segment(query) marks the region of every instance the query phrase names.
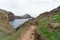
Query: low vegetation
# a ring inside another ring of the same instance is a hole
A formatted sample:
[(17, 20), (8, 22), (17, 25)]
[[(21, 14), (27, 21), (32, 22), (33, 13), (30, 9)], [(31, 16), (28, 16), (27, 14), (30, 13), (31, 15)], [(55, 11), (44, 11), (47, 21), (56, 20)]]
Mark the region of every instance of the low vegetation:
[[(48, 18), (42, 18), (41, 20), (40, 18), (39, 24), (37, 30), (42, 37), (46, 40), (60, 40), (60, 28), (55, 29), (51, 28), (47, 28), (46, 25), (49, 21), (48, 19), (50, 18), (46, 19)], [(57, 15), (53, 15), (50, 19), (52, 19), (51, 23), (53, 21), (55, 23), (60, 23), (60, 14), (55, 14)], [(50, 24), (49, 27), (51, 27)]]
[(52, 17), (53, 21), (55, 22), (59, 22), (60, 24), (60, 13), (58, 14), (57, 14), (53, 16)]

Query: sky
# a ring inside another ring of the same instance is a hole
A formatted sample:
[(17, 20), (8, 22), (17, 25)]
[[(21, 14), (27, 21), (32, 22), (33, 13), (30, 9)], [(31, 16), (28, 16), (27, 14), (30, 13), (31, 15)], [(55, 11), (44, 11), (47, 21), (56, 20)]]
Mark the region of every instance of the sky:
[(34, 17), (36, 17), (40, 14), (46, 11), (49, 11), (59, 6), (60, 4), (60, 0), (0, 0), (0, 9), (2, 9), (13, 12), (14, 14), (20, 16), (25, 14), (29, 14)]

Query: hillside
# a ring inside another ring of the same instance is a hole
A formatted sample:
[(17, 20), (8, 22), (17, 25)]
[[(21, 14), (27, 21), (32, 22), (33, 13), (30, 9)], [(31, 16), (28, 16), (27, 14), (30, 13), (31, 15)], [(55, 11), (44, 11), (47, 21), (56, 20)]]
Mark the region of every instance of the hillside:
[(9, 18), (7, 13), (9, 12), (1, 9), (0, 10), (0, 40), (1, 40), (10, 34), (14, 33), (16, 31), (9, 23)]
[(44, 40), (60, 40), (59, 36), (60, 38), (60, 6), (58, 7), (53, 10), (52, 11), (43, 13), (37, 17), (39, 23), (37, 29), (38, 32)]

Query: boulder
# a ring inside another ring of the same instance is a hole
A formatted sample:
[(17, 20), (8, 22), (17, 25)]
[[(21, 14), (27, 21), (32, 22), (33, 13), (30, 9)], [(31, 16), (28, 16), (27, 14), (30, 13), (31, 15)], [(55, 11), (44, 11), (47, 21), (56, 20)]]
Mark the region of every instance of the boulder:
[(60, 23), (54, 23), (50, 22), (49, 25), (51, 27), (54, 29), (56, 29), (60, 28)]

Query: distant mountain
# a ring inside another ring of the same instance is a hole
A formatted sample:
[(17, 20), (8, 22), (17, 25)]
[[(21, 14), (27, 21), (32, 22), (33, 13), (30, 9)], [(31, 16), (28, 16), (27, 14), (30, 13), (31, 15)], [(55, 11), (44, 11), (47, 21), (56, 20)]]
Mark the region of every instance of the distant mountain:
[(27, 14), (26, 14), (21, 17), (23, 17), (32, 18), (31, 15)]
[(32, 18), (29, 14), (26, 14), (22, 16), (15, 16), (16, 19), (21, 19)]

